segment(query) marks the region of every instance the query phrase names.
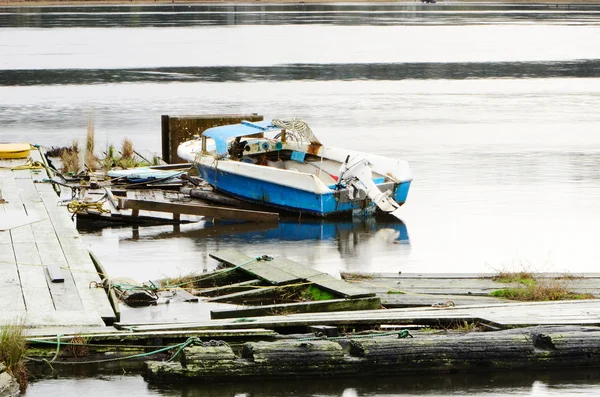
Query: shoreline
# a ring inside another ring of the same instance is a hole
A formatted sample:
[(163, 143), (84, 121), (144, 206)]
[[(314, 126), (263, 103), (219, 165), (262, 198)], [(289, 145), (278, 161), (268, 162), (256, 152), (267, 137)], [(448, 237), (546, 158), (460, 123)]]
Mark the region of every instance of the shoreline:
[[(162, 5), (168, 4), (207, 5), (271, 4), (331, 4), (354, 3), (380, 3), (411, 4), (415, 3), (420, 4), (420, 0), (397, 1), (381, 0), (303, 0), (299, 1), (279, 0), (238, 0), (234, 1), (218, 0), (131, 0), (127, 1), (121, 0), (92, 0), (88, 1), (84, 0), (0, 0), (0, 7), (8, 7), (12, 6), (17, 7), (62, 6), (103, 6), (107, 5), (122, 6), (135, 4), (139, 6)], [(562, 5), (566, 6), (577, 5), (600, 5), (600, 1), (578, 0), (491, 0), (484, 1), (474, 0), (449, 1), (438, 0), (438, 4), (443, 5), (460, 5), (464, 4), (499, 5), (503, 4), (520, 5)], [(433, 6), (431, 3), (426, 5)]]

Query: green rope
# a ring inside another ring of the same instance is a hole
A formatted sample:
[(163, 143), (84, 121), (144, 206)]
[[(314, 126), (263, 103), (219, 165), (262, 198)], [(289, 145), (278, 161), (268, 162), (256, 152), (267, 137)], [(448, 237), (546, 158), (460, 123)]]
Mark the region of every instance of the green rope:
[(167, 360), (168, 362), (172, 361), (175, 357), (177, 357), (182, 350), (186, 347), (191, 344), (200, 344), (201, 342), (199, 338), (195, 337), (190, 337), (177, 351), (171, 358)]
[[(192, 343), (195, 343), (198, 338), (194, 337), (190, 337), (184, 342), (176, 345), (170, 346), (156, 350), (146, 353), (141, 353), (133, 355), (122, 357), (113, 358), (100, 360), (94, 360), (82, 362), (81, 361), (69, 362), (56, 362), (56, 364), (72, 365), (77, 364), (91, 364), (111, 362), (118, 361), (122, 361), (130, 359), (141, 358), (146, 357), (160, 353), (177, 348), (180, 348), (176, 353), (171, 359), (177, 355), (184, 347)], [(37, 362), (42, 362), (51, 363), (56, 357), (50, 362), (44, 359), (37, 359), (30, 357), (24, 357), (30, 361)]]
[(62, 334), (58, 334), (57, 337), (56, 350), (54, 356), (49, 362), (50, 363), (54, 362), (58, 356), (59, 355), (60, 347), (60, 339), (63, 335)]

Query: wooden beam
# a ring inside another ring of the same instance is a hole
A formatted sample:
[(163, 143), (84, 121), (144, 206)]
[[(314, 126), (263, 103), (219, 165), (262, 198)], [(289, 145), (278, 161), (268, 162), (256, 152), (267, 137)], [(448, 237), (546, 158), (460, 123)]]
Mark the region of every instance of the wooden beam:
[(131, 199), (127, 199), (119, 198), (119, 207), (125, 209), (131, 209), (135, 211), (141, 210), (193, 215), (206, 216), (218, 219), (243, 220), (258, 222), (278, 222), (280, 216), (276, 213), (235, 209), (229, 208), (195, 204), (197, 205), (174, 203), (168, 203)]
[(340, 299), (294, 303), (244, 307), (239, 309), (227, 310), (215, 310), (211, 311), (211, 319), (241, 318), (252, 317), (267, 316), (276, 314), (309, 313), (334, 311), (371, 310), (376, 310), (381, 308), (380, 298), (375, 297), (370, 298), (354, 299)]

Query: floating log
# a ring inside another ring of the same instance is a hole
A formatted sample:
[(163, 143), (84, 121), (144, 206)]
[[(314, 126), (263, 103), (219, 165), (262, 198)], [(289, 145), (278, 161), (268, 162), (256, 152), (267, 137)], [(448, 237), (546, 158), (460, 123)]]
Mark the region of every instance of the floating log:
[(228, 349), (209, 347), (184, 348), (184, 360), (168, 363), (153, 361), (146, 363), (145, 377), (150, 381), (163, 381), (201, 379), (237, 379), (241, 377), (264, 378), (279, 378), (283, 376), (308, 376), (319, 377), (324, 375), (369, 376), (388, 374), (398, 375), (419, 373), (466, 372), (507, 370), (600, 367), (600, 329), (596, 327), (551, 327), (547, 326), (489, 332), (472, 332), (468, 333), (448, 332), (436, 334), (415, 331), (414, 337), (399, 338), (403, 333), (395, 336), (348, 339), (338, 342), (331, 340), (300, 340), (269, 342), (251, 342), (244, 344), (239, 358)]

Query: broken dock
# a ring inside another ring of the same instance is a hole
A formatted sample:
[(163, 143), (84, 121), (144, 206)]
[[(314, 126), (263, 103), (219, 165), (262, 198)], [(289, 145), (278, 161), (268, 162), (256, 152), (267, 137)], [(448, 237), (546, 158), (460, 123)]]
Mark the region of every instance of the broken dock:
[(65, 327), (86, 326), (102, 326), (113, 323), (117, 317), (102, 285), (102, 280), (86, 249), (66, 207), (58, 205), (59, 197), (52, 184), (43, 182), (50, 176), (44, 159), (37, 148), (32, 148), (31, 159), (0, 159), (0, 268), (1, 280), (0, 297), (3, 304), (0, 310), (0, 324), (21, 323), (26, 327), (57, 326)]

